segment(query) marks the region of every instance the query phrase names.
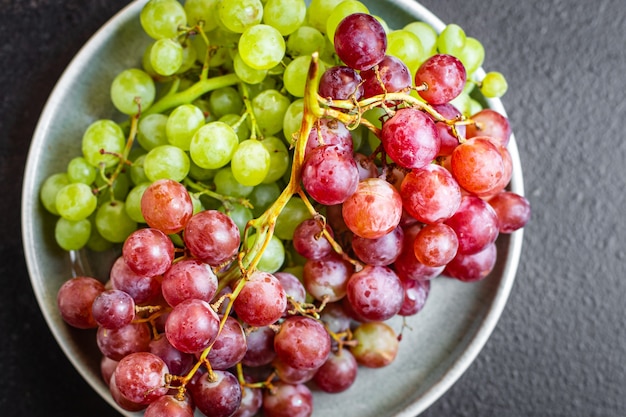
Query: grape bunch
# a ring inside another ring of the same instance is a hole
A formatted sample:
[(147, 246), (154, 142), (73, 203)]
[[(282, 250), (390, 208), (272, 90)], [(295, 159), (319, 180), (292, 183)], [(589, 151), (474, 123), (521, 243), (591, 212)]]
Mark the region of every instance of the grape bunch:
[(416, 315), (425, 306), (434, 278), (472, 282), (486, 278), (496, 264), (496, 237), (522, 228), (530, 218), (529, 201), (507, 189), (514, 168), (507, 146), (512, 131), (507, 118), (483, 105), (482, 97), (500, 97), (508, 88), (500, 72), (479, 73), (484, 57), (483, 45), (452, 23), (440, 33), (421, 21), (394, 31), (356, 0), (312, 0), (308, 9), (303, 0), (147, 0), (140, 14), (140, 23), (151, 42), (138, 56), (138, 66), (121, 71), (111, 82), (111, 102), (124, 121), (100, 119), (86, 127), (81, 143), (82, 154), (70, 160), (65, 171), (47, 177), (40, 190), (42, 205), (56, 217), (55, 240), (63, 250), (116, 251), (108, 277), (74, 276), (58, 290), (57, 301), (61, 317), (72, 327), (95, 330), (103, 377), (119, 407), (151, 417), (192, 416), (196, 410), (209, 417), (246, 416), (310, 416), (313, 408), (311, 388), (334, 394), (351, 388), (360, 366), (377, 368), (389, 365), (397, 355), (401, 329), (393, 329), (387, 320)]

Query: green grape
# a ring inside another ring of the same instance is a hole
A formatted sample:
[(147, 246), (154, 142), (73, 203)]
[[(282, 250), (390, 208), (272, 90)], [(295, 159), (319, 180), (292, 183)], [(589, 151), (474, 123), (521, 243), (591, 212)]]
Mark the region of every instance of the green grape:
[(183, 49), (179, 42), (172, 39), (167, 39), (163, 38), (155, 41), (150, 49), (150, 67), (158, 74), (164, 76), (169, 76), (175, 73), (180, 69), (183, 62)]
[(506, 92), (508, 88), (508, 85), (506, 80), (502, 73), (494, 71), (487, 73), (479, 85), (479, 89), (484, 96), (488, 98), (498, 98), (503, 96)]
[(234, 87), (229, 86), (214, 90), (209, 96), (209, 105), (213, 116), (217, 119), (227, 114), (240, 114), (244, 105), (243, 100), (238, 92)]
[(246, 226), (248, 222), (254, 218), (252, 211), (249, 208), (237, 203), (231, 203), (228, 208), (222, 205), (217, 209), (220, 211), (228, 215), (235, 223), (237, 225), (240, 232), (240, 238), (243, 239)]
[(215, 121), (207, 124), (198, 129), (191, 140), (190, 149), (190, 155), (195, 164), (202, 168), (209, 169), (215, 169), (223, 167), (230, 162), (239, 143), (239, 139), (234, 129), (229, 125), (223, 122)]
[(221, 117), (220, 117), (219, 121), (226, 123), (234, 129), (238, 137), (239, 142), (250, 138), (251, 131), (247, 123), (244, 123), (240, 115), (234, 114), (227, 114)]
[(252, 101), (252, 107), (257, 125), (263, 135), (269, 136), (277, 134), (283, 129), (283, 122), (284, 116), (290, 104), (290, 99), (275, 89), (268, 89), (258, 94)]
[(110, 88), (110, 93), (111, 99), (116, 109), (125, 114), (132, 115), (137, 113), (141, 110), (145, 110), (149, 108), (154, 101), (156, 93), (156, 88), (153, 79), (144, 71), (140, 69), (132, 68), (123, 71), (116, 76), (113, 81)]
[[(311, 55), (303, 55), (297, 57), (289, 63), (285, 69), (283, 80), (285, 87), (289, 93), (296, 97), (304, 97), (305, 91), (305, 87), (311, 60)], [(320, 68), (319, 74), (323, 74), (323, 69)]]
[(471, 115), (470, 110), (471, 103), (470, 102), (470, 96), (464, 91), (452, 100), (449, 102), (454, 106), (464, 115), (468, 117)]
[(334, 44), (334, 35), (337, 27), (342, 20), (350, 14), (359, 13), (363, 13), (370, 14), (368, 9), (362, 2), (355, 0), (344, 0), (335, 7), (327, 18), (326, 25), (326, 34), (329, 40)]
[(461, 60), (466, 70), (468, 76), (469, 76), (479, 69), (482, 64), (484, 60), (485, 55), (485, 51), (483, 45), (476, 39), (471, 37), (467, 37), (464, 47), (457, 57)]
[(192, 213), (195, 214), (199, 213), (199, 212), (204, 210), (204, 208), (200, 199), (197, 195), (193, 194), (190, 194), (190, 195), (192, 202), (193, 209)]
[(126, 196), (125, 205), (126, 214), (134, 221), (138, 223), (146, 223), (141, 210), (141, 199), (145, 190), (152, 183), (148, 182), (144, 182), (133, 187)]
[(153, 149), (147, 153), (144, 162), (144, 170), (145, 174), (150, 181), (155, 181), (161, 179), (170, 179), (181, 182), (188, 174), (190, 167), (190, 160), (186, 153), (181, 149), (175, 146), (169, 145), (163, 145)]
[(96, 228), (103, 238), (114, 243), (122, 243), (131, 233), (137, 229), (137, 223), (130, 218), (126, 212), (124, 202), (115, 200), (104, 203), (100, 206), (96, 212), (95, 220)]
[(282, 240), (292, 240), (295, 228), (305, 219), (311, 218), (311, 214), (309, 210), (302, 199), (298, 197), (292, 197), (278, 216), (275, 228), (275, 235)]
[(95, 213), (89, 217), (90, 224), (90, 228), (91, 232), (88, 240), (86, 246), (90, 249), (97, 252), (103, 252), (109, 250), (113, 245), (113, 243), (107, 240), (99, 233), (95, 224)]
[(217, 6), (218, 15), (220, 23), (229, 30), (236, 33), (242, 33), (247, 29), (261, 23), (263, 16), (263, 5), (260, 0), (220, 0)]
[(248, 84), (257, 84), (262, 82), (267, 77), (268, 70), (264, 69), (262, 70), (253, 68), (244, 62), (239, 53), (236, 53), (233, 59), (234, 72), (242, 81)]
[(180, 67), (176, 73), (181, 74), (192, 68), (196, 64), (197, 58), (196, 48), (193, 47), (190, 40), (188, 38), (182, 45), (182, 62)]
[(268, 0), (264, 7), (264, 12), (263, 21), (264, 23), (274, 27), (284, 36), (289, 35), (302, 25), (306, 17), (306, 5), (304, 0)]
[(429, 57), (425, 52), (417, 35), (407, 30), (397, 30), (387, 34), (387, 54), (394, 56), (403, 61), (408, 68), (410, 73), (414, 74), (422, 63)]
[(154, 39), (173, 38), (177, 36), (179, 26), (184, 26), (186, 23), (186, 15), (183, 6), (176, 0), (150, 0), (145, 4), (140, 13), (140, 23), (147, 35)]
[[(224, 65), (232, 60), (232, 54), (237, 50), (236, 46), (239, 40), (240, 34), (231, 32), (219, 27), (207, 34), (210, 45), (217, 48), (210, 58), (209, 63), (211, 67), (215, 67)], [(202, 61), (204, 61), (207, 46), (206, 45), (200, 36), (196, 36), (195, 43), (198, 57), (202, 57)]]
[(141, 147), (148, 151), (158, 146), (168, 144), (168, 141), (166, 133), (166, 125), (168, 118), (165, 114), (154, 113), (142, 117), (138, 123), (136, 140)]
[(183, 150), (189, 150), (190, 143), (193, 136), (198, 129), (205, 124), (205, 118), (204, 114), (200, 108), (191, 104), (182, 104), (175, 108), (169, 115), (166, 125), (166, 135), (169, 143)]
[(129, 177), (127, 172), (120, 172), (111, 186), (109, 186), (101, 174), (96, 179), (95, 184), (101, 191), (97, 194), (98, 205), (99, 205), (106, 201), (113, 199), (118, 199), (122, 200), (125, 199), (131, 186)]
[(93, 183), (96, 179), (97, 171), (94, 166), (88, 163), (85, 158), (79, 156), (73, 158), (68, 164), (67, 168), (67, 172), (68, 178), (70, 182), (80, 182), (88, 185)]
[(84, 157), (89, 163), (95, 167), (102, 166), (109, 167), (116, 165), (119, 161), (119, 156), (123, 153), (126, 142), (123, 131), (119, 125), (112, 120), (102, 119), (94, 122), (86, 129), (82, 139), (82, 152)]
[(215, 176), (217, 170), (208, 169), (202, 168), (195, 164), (190, 157), (190, 167), (188, 175), (191, 178), (200, 181), (205, 181), (212, 180)]
[(244, 185), (238, 182), (234, 175), (230, 166), (226, 166), (226, 167), (219, 169), (215, 175), (214, 182), (216, 189), (215, 191), (219, 194), (239, 198), (247, 197), (252, 192), (254, 188), (253, 186)]
[(289, 167), (290, 155), (284, 141), (274, 136), (270, 136), (261, 141), (261, 142), (268, 152), (270, 157), (269, 170), (262, 182), (265, 183), (272, 183), (283, 177)]
[(144, 167), (144, 163), (146, 154), (142, 154), (133, 161), (128, 171), (130, 176), (131, 182), (135, 185), (145, 182), (150, 180), (148, 178), (145, 174)]
[(437, 47), (439, 52), (456, 56), (461, 53), (465, 45), (466, 37), (464, 30), (459, 26), (455, 24), (448, 24), (439, 35), (437, 41)]
[(76, 221), (72, 221), (61, 217), (57, 221), (55, 227), (55, 240), (61, 248), (67, 251), (78, 250), (84, 247), (87, 243), (91, 234), (91, 224), (88, 219), (84, 219)]
[(438, 35), (434, 28), (426, 22), (415, 21), (410, 23), (403, 27), (403, 30), (406, 30), (416, 35), (420, 41), (423, 50), (426, 57), (429, 57), (437, 53), (437, 41)]
[(97, 199), (90, 186), (82, 183), (71, 183), (58, 190), (56, 197), (56, 208), (60, 216), (68, 220), (75, 221), (81, 220), (87, 218), (96, 209), (97, 203)]
[(260, 184), (265, 178), (269, 172), (271, 160), (270, 155), (261, 141), (249, 139), (239, 143), (232, 158), (231, 162), (232, 172), (236, 180), (241, 184), (247, 186), (254, 186)]
[[(284, 263), (285, 257), (285, 249), (281, 240), (274, 234), (270, 239), (265, 249), (257, 266), (258, 270), (272, 273), (278, 271)], [(253, 246), (257, 237), (255, 234), (248, 237), (247, 242), (249, 248)]]
[(185, 0), (184, 5), (184, 9), (186, 13), (187, 21), (190, 26), (194, 26), (202, 22), (204, 32), (210, 31), (217, 28), (217, 24), (216, 7), (220, 0)]
[(325, 49), (326, 39), (321, 31), (309, 26), (301, 26), (288, 36), (286, 44), (286, 51), (290, 56), (295, 57), (305, 55), (310, 55), (316, 52), (322, 53)]
[(479, 101), (474, 99), (470, 96), (467, 107), (467, 115), (468, 117), (477, 113), (482, 110), (483, 110), (483, 106)]
[(303, 117), (304, 103), (304, 99), (297, 99), (290, 104), (284, 116), (283, 121), (283, 134), (287, 143), (290, 145), (296, 140), (299, 133)]
[(242, 60), (250, 67), (261, 70), (268, 70), (279, 64), (284, 56), (286, 47), (284, 39), (278, 30), (268, 25), (261, 24), (250, 27), (244, 31), (239, 40), (238, 51)]
[(327, 28), (327, 19), (337, 5), (345, 0), (311, 0), (308, 10), (307, 19), (308, 17), (308, 24), (321, 32), (325, 33)]
[(246, 96), (250, 99), (254, 98), (262, 92), (266, 90), (279, 88), (278, 83), (275, 77), (267, 77), (259, 83), (255, 84), (245, 84), (245, 92), (243, 89), (244, 85), (240, 84), (238, 87), (241, 94)]
[(264, 213), (269, 206), (277, 199), (281, 192), (279, 185), (275, 182), (273, 183), (262, 183), (254, 187), (254, 188), (248, 197), (249, 203), (253, 206), (252, 211), (254, 217), (257, 217)]
[(59, 215), (58, 211), (56, 207), (56, 198), (58, 191), (70, 183), (69, 177), (67, 173), (55, 173), (50, 176), (44, 181), (40, 190), (40, 199), (45, 209), (52, 214)]

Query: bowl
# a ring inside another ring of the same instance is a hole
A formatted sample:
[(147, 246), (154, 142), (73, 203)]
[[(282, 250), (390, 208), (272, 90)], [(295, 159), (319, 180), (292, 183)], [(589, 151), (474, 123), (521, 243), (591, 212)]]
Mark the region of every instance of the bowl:
[[(33, 289), (48, 326), (68, 359), (91, 387), (123, 415), (136, 416), (141, 414), (124, 411), (112, 400), (99, 372), (100, 354), (96, 345), (95, 332), (73, 329), (63, 322), (56, 306), (56, 294), (63, 282), (75, 274), (87, 274), (106, 280), (108, 267), (117, 254), (112, 253), (96, 254), (84, 252), (71, 255), (61, 250), (54, 241), (54, 219), (41, 205), (38, 194), (41, 184), (50, 175), (64, 170), (70, 158), (80, 154), (80, 141), (84, 128), (98, 118), (120, 118), (109, 101), (109, 84), (119, 71), (137, 64), (135, 55), (128, 56), (127, 49), (142, 50), (149, 41), (140, 28), (138, 16), (144, 1), (135, 1), (119, 12), (90, 39), (74, 58), (61, 77), (48, 100), (36, 128), (29, 152), (23, 185), (22, 214), (22, 229), (25, 255)], [(409, 329), (405, 329), (397, 359), (389, 366), (376, 370), (360, 368), (356, 383), (348, 390), (339, 394), (314, 393), (314, 416), (341, 415), (347, 417), (412, 417), (422, 412), (446, 392), (471, 364), (491, 334), (504, 308), (514, 281), (522, 246), (522, 230), (509, 235), (501, 235), (497, 241), (498, 259), (495, 268), (487, 278), (471, 284), (443, 278), (434, 280), (428, 302), (420, 313), (408, 319)], [(441, 30), (445, 24), (420, 4), (412, 0), (365, 1), (372, 14), (380, 15), (392, 27), (401, 27), (413, 20), (422, 20)], [(523, 179), (516, 142), (513, 136), (508, 146), (513, 162), (512, 191), (523, 195)], [(487, 100), (488, 106), (506, 115), (500, 100)], [(392, 326), (398, 331), (402, 322), (392, 322)]]

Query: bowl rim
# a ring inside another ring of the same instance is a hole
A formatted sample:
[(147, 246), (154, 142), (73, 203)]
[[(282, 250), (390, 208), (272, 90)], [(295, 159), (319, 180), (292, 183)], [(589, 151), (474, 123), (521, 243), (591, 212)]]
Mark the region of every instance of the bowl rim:
[[(59, 97), (63, 91), (72, 85), (72, 79), (76, 75), (77, 67), (76, 63), (104, 44), (107, 38), (115, 32), (117, 27), (126, 24), (137, 17), (144, 3), (140, 0), (134, 0), (115, 14), (89, 38), (72, 59), (58, 80), (49, 96), (36, 126), (30, 146), (24, 172), (21, 205), (21, 224), (23, 248), (30, 280), (40, 309), (49, 328), (64, 354), (84, 380), (107, 402), (124, 415), (136, 415), (120, 408), (111, 397), (105, 386), (92, 380), (91, 376), (77, 357), (73, 356), (60, 331), (49, 315), (44, 313), (46, 309), (45, 299), (46, 289), (33, 279), (43, 273), (37, 261), (37, 254), (33, 246), (27, 243), (36, 240), (36, 231), (28, 215), (34, 205), (39, 204), (38, 184), (36, 183), (35, 168), (40, 158), (36, 150), (43, 145), (47, 130), (53, 121), (54, 110), (59, 104)], [(414, 417), (424, 411), (445, 394), (474, 361), (495, 329), (505, 307), (512, 289), (522, 250), (523, 236), (523, 228), (510, 234), (502, 277), (485, 315), (477, 325), (477, 329), (466, 345), (465, 350), (451, 363), (446, 371), (419, 397), (399, 411), (394, 417)], [(445, 23), (428, 9), (416, 0), (387, 0), (430, 24), (439, 32), (445, 27)], [(511, 155), (513, 167), (510, 190), (524, 196), (523, 176), (519, 152), (513, 132), (507, 148)], [(489, 107), (507, 117), (503, 103), (500, 99), (485, 99)], [(481, 67), (476, 74), (484, 75), (484, 71)]]

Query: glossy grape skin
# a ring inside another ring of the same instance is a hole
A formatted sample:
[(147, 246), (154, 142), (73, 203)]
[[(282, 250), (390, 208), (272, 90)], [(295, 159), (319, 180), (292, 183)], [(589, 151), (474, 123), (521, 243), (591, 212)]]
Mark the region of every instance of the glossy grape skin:
[(137, 274), (128, 265), (121, 255), (114, 262), (109, 274), (111, 285), (114, 289), (118, 289), (127, 293), (133, 298), (136, 304), (142, 304), (154, 298), (159, 294), (161, 287), (160, 281), (157, 277)]
[(390, 232), (380, 237), (373, 239), (368, 239), (355, 235), (352, 240), (351, 244), (354, 252), (360, 260), (367, 264), (378, 266), (384, 266), (392, 264), (399, 257), (402, 247), (404, 233), (402, 227), (396, 227)]
[[(459, 143), (459, 138), (466, 138), (467, 125), (459, 124), (455, 127), (458, 137), (453, 134), (451, 127), (444, 122), (440, 121), (434, 122), (440, 138), (440, 150), (437, 156), (446, 156), (451, 155), (454, 149)], [(433, 105), (433, 107), (436, 111), (447, 119), (453, 120), (462, 118), (462, 114), (453, 104), (447, 103), (445, 104), (437, 105)]]
[(406, 175), (401, 184), (401, 195), (404, 209), (414, 218), (424, 223), (433, 224), (450, 218), (457, 210), (461, 201), (461, 189), (448, 170), (438, 165), (430, 164), (423, 168), (411, 171)]
[(307, 383), (312, 379), (317, 369), (298, 369), (288, 365), (284, 362), (278, 357), (276, 357), (271, 364), (276, 375), (281, 381), (286, 383), (293, 384)]
[(243, 32), (238, 45), (239, 54), (244, 62), (249, 66), (258, 70), (267, 70), (279, 64), (283, 58), (285, 53), (286, 47), (284, 39), (278, 30), (269, 25), (259, 24), (248, 28)]
[(208, 303), (202, 300), (190, 299), (180, 303), (170, 312), (165, 325), (165, 334), (169, 341), (175, 348), (184, 353), (195, 353), (204, 350), (214, 342), (218, 334), (220, 320), (218, 316)]
[(335, 49), (340, 59), (347, 65), (357, 70), (365, 70), (370, 68), (379, 63), (385, 56), (387, 45), (387, 39), (383, 26), (373, 17), (364, 13), (355, 13), (348, 16), (341, 21), (335, 30), (334, 41)]
[(269, 364), (275, 358), (276, 354), (273, 347), (275, 332), (271, 328), (266, 326), (258, 327), (247, 327), (246, 334), (247, 350), (242, 360), (242, 364), (251, 367), (256, 367)]
[(167, 365), (157, 356), (148, 352), (137, 352), (129, 355), (122, 359), (115, 370), (115, 377), (117, 386), (123, 396), (133, 402), (140, 404), (150, 404), (160, 397), (166, 394), (168, 389), (165, 383), (165, 376), (168, 372)]
[(466, 136), (468, 139), (473, 137), (482, 136), (490, 137), (498, 142), (503, 146), (507, 146), (510, 140), (512, 130), (508, 119), (498, 112), (492, 109), (483, 109), (469, 117), (475, 123), (467, 125), (466, 130)]
[(315, 373), (313, 380), (322, 391), (330, 393), (336, 393), (345, 391), (353, 384), (356, 379), (358, 370), (358, 365), (354, 356), (348, 349), (343, 349), (338, 352), (332, 352), (326, 361)]
[(430, 104), (443, 104), (449, 102), (458, 96), (463, 90), (466, 80), (466, 72), (464, 66), (458, 58), (448, 54), (437, 54), (427, 59), (419, 68), (415, 75), (415, 85), (418, 86), (425, 84), (428, 88), (419, 91), (419, 95)]
[(106, 328), (113, 329), (121, 327), (130, 323), (135, 318), (135, 304), (133, 298), (128, 294), (119, 290), (112, 289), (105, 291), (95, 298), (92, 307), (92, 313), (98, 325)]
[(185, 300), (190, 299), (199, 299), (210, 302), (216, 294), (218, 284), (217, 277), (209, 265), (197, 259), (184, 259), (173, 264), (165, 273), (161, 284), (163, 296), (169, 305), (173, 307)]
[(117, 386), (115, 375), (114, 372), (110, 379), (109, 384), (109, 391), (113, 400), (118, 405), (123, 409), (128, 411), (135, 412), (143, 410), (147, 407), (147, 405), (133, 402), (128, 399), (122, 394)]
[(208, 417), (229, 417), (235, 413), (241, 402), (242, 394), (240, 385), (237, 379), (231, 372), (217, 370), (212, 372), (216, 380), (210, 380), (208, 373), (203, 374), (198, 380), (189, 387), (192, 396), (195, 404), (198, 410)]
[(486, 278), (493, 269), (495, 265), (497, 256), (497, 248), (495, 243), (490, 243), (481, 250), (470, 254), (464, 254), (460, 253), (450, 262), (446, 266), (444, 273), (446, 275), (464, 282), (474, 282)]
[(347, 152), (352, 153), (353, 151), (353, 141), (350, 130), (344, 124), (337, 120), (326, 118), (320, 118), (316, 123), (312, 129), (307, 140), (305, 155), (307, 155), (315, 148), (325, 145), (336, 145)]
[(432, 279), (440, 275), (444, 268), (443, 266), (437, 267), (432, 267), (422, 264), (416, 257), (414, 251), (414, 242), (416, 236), (423, 226), (419, 223), (414, 223), (403, 228), (404, 232), (403, 247), (400, 254), (394, 263), (394, 270), (402, 280), (406, 279), (410, 279), (423, 281)]
[(132, 233), (125, 241), (122, 250), (125, 262), (135, 273), (145, 276), (152, 276), (161, 275), (169, 269), (174, 259), (174, 246), (170, 238), (160, 230), (152, 228), (143, 228)]
[(386, 181), (379, 178), (369, 178), (360, 182), (354, 193), (343, 203), (342, 212), (343, 219), (346, 225), (354, 234), (364, 238), (371, 239), (379, 238), (395, 229), (399, 224), (402, 213), (402, 198), (396, 189)]
[(350, 263), (344, 260), (340, 256), (334, 254), (318, 260), (309, 259), (305, 264), (303, 270), (303, 283), (308, 293), (314, 298), (320, 301), (325, 299), (329, 302), (334, 302), (344, 297), (346, 293), (346, 287), (348, 280), (353, 272), (353, 268)]
[(530, 219), (531, 213), (531, 209), (529, 201), (523, 196), (509, 191), (503, 191), (488, 200), (489, 205), (493, 208), (497, 215), (499, 232), (508, 234), (524, 227)]
[(194, 356), (191, 354), (182, 352), (173, 347), (167, 338), (164, 334), (160, 334), (157, 338), (153, 339), (149, 344), (149, 352), (158, 356), (165, 362), (171, 374), (178, 375), (183, 375), (191, 370), (194, 364)]
[(444, 222), (455, 231), (459, 241), (458, 254), (472, 254), (481, 251), (487, 246), (495, 241), (499, 233), (497, 215), (493, 208), (485, 201), (477, 197), (470, 195), (465, 195), (462, 198), (460, 207), (454, 215)]
[(319, 368), (325, 361), (330, 353), (331, 345), (330, 337), (322, 324), (318, 321), (308, 317), (302, 316), (290, 316), (281, 325), (279, 330), (276, 334), (274, 340), (274, 347), (277, 357), (291, 367), (302, 370), (310, 370)]
[(140, 110), (146, 110), (151, 106), (155, 98), (156, 93), (156, 89), (153, 79), (145, 72), (135, 68), (130, 68), (119, 73), (114, 79), (110, 88), (110, 93), (114, 106), (121, 112), (127, 115), (139, 114)]
[(387, 55), (378, 65), (377, 67), (361, 72), (361, 76), (363, 80), (363, 97), (366, 98), (381, 94), (397, 92), (411, 87), (412, 81), (412, 77), (407, 67), (400, 59), (393, 56)]
[(483, 194), (488, 193), (498, 186), (502, 177), (504, 176), (504, 165), (503, 158), (499, 150), (496, 146), (488, 137), (480, 136), (468, 140), (456, 147), (452, 154), (451, 161), (451, 170), (454, 177), (462, 188), (472, 193), (479, 194)]
[(397, 336), (392, 328), (388, 325), (382, 322), (361, 323), (354, 331), (353, 334), (354, 339), (358, 341), (357, 345), (350, 350), (359, 364), (371, 368), (378, 368), (386, 366), (393, 362), (397, 355), (399, 344)]
[(448, 225), (441, 223), (437, 223), (424, 226), (418, 233), (414, 242), (414, 252), (418, 260), (425, 265), (433, 267), (445, 266), (456, 255), (458, 247), (458, 239), (454, 230)]
[(397, 111), (395, 115), (382, 125), (382, 142), (387, 155), (395, 162), (402, 167), (409, 169), (421, 168), (429, 164), (440, 151), (440, 139), (434, 123), (431, 118), (421, 111), (414, 108), (404, 108)]
[(335, 66), (324, 71), (319, 82), (319, 93), (322, 97), (337, 100), (346, 100), (352, 97), (356, 100), (359, 100), (363, 94), (363, 90), (362, 79), (358, 72), (351, 68), (346, 66)]
[(225, 214), (216, 210), (205, 210), (194, 215), (189, 221), (185, 227), (184, 234), (184, 240), (191, 254), (212, 266), (218, 266), (231, 259), (235, 256), (238, 251), (240, 242), (240, 233), (238, 228), (232, 219)]
[(183, 185), (175, 181), (167, 179), (154, 181), (144, 192), (141, 203), (141, 210), (146, 222), (149, 226), (160, 230), (166, 234), (170, 234), (177, 233), (183, 230), (193, 213), (193, 204), (188, 192)]
[(403, 316), (411, 316), (417, 314), (424, 308), (430, 292), (431, 284), (431, 280), (425, 280), (423, 281), (406, 278), (401, 278), (402, 285), (404, 289), (404, 301), (398, 315)]
[(149, 326), (145, 323), (131, 323), (116, 329), (106, 329), (99, 326), (96, 336), (97, 346), (102, 354), (114, 360), (119, 361), (131, 353), (142, 352), (147, 352), (149, 349), (149, 345), (151, 338), (151, 334)]
[(287, 306), (285, 314), (289, 314), (290, 306), (291, 302), (300, 303), (306, 302), (306, 298), (307, 294), (306, 290), (303, 284), (300, 279), (291, 272), (284, 271), (274, 273), (274, 276), (278, 279), (286, 293), (286, 294), (290, 301)]
[(237, 411), (230, 417), (252, 417), (256, 416), (262, 405), (262, 399), (263, 391), (258, 388), (253, 388), (246, 386), (242, 386), (242, 394), (241, 403)]
[(305, 189), (315, 201), (325, 205), (330, 205), (342, 203), (351, 195), (356, 191), (359, 180), (359, 173), (356, 164), (351, 154), (340, 148), (336, 145), (325, 145), (313, 149), (306, 157), (302, 170), (302, 175), (303, 185)]
[(348, 281), (346, 290), (348, 299), (353, 309), (359, 316), (368, 321), (384, 321), (396, 315), (400, 309), (402, 305), (404, 294), (400, 280), (396, 273), (387, 267), (366, 265), (362, 270), (353, 274)]
[(65, 322), (74, 327), (82, 329), (94, 328), (98, 326), (92, 314), (92, 306), (93, 302), (99, 295), (105, 291), (104, 285), (99, 281), (94, 278), (85, 276), (78, 276), (65, 281), (57, 293), (57, 305), (62, 318)]
[(140, 19), (141, 25), (145, 32), (151, 37), (155, 39), (168, 38), (172, 38), (176, 36), (178, 31), (178, 27), (186, 23), (186, 15), (183, 7), (178, 1), (172, 0), (152, 0), (143, 7), (140, 14)]
[(303, 384), (289, 384), (282, 382), (276, 382), (274, 391), (266, 390), (263, 395), (263, 402), (262, 409), (265, 417), (311, 417), (313, 410), (313, 397), (308, 387)]
[[(293, 244), (294, 248), (299, 254), (308, 259), (320, 260), (331, 253), (333, 249), (330, 243), (322, 233), (322, 227), (319, 221), (315, 219), (306, 219), (297, 226), (294, 232), (293, 239)], [(332, 230), (327, 226), (326, 228), (332, 237)]]
[(153, 402), (148, 406), (144, 412), (144, 417), (193, 417), (194, 413), (192, 403), (187, 396), (182, 402), (172, 395), (164, 395)]
[(245, 355), (247, 348), (246, 339), (243, 328), (235, 318), (228, 316), (224, 325), (214, 342), (207, 358), (211, 364), (213, 370), (226, 370), (234, 366), (242, 360)]
[(287, 305), (286, 293), (279, 280), (271, 274), (266, 272), (256, 271), (250, 277), (236, 299), (233, 305), (234, 310), (241, 321), (251, 326), (255, 326), (260, 327), (269, 325), (274, 323), (281, 318)]

